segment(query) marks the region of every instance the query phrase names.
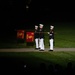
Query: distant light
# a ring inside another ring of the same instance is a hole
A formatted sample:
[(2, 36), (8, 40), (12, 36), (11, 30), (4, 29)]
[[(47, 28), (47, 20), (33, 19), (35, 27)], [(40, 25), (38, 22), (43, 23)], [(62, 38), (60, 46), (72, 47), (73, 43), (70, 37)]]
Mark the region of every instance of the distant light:
[(24, 68), (26, 68), (26, 65), (24, 65)]
[(26, 9), (30, 8), (28, 7), (30, 6), (26, 5)]

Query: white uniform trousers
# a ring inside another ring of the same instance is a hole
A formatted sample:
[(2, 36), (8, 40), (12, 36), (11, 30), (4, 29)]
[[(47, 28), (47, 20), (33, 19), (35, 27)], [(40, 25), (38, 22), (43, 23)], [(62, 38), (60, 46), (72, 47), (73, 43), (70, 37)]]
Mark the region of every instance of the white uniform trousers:
[(39, 44), (40, 50), (44, 50), (44, 39), (42, 37), (39, 41)]
[(39, 48), (39, 38), (36, 38), (35, 41), (36, 48)]
[(50, 50), (53, 50), (53, 41), (55, 40), (51, 39), (49, 40), (50, 44)]

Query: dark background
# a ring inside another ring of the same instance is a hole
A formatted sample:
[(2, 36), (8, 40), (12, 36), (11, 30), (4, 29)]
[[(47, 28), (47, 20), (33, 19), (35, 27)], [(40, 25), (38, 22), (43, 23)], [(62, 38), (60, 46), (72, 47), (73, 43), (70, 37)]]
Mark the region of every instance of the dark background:
[[(1, 12), (0, 17), (1, 15), (0, 19), (1, 17), (0, 27), (0, 31), (2, 39), (4, 36), (10, 35), (9, 36), (13, 35), (16, 30), (21, 29), (27, 29), (25, 30), (33, 28), (35, 24), (43, 23), (43, 24), (54, 22), (74, 22), (75, 20), (75, 18), (74, 5), (75, 7), (74, 2), (70, 1), (57, 1), (51, 0), (53, 1), (47, 0), (5, 0), (7, 1), (2, 0), (0, 3), (1, 7), (1, 11), (0, 12)], [(26, 5), (30, 7), (28, 8), (27, 10)]]

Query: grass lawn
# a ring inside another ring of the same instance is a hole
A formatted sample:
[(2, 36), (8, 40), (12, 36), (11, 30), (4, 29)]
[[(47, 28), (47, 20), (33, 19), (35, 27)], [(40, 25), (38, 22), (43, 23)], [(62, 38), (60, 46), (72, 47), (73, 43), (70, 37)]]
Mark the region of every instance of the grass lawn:
[[(70, 22), (71, 23), (67, 22), (62, 22), (64, 23), (60, 22), (62, 23), (57, 22), (59, 23), (50, 23), (53, 24), (55, 27), (54, 31), (55, 33), (54, 46), (56, 48), (60, 48), (58, 47), (63, 48), (75, 48), (75, 34), (74, 36), (75, 32), (75, 28), (74, 30), (75, 26), (75, 23), (73, 22), (74, 23)], [(5, 36), (5, 39), (0, 39), (0, 48), (24, 48), (29, 47), (27, 48), (31, 47), (29, 48), (34, 47), (35, 47), (35, 43), (34, 42), (33, 46), (27, 46), (26, 43), (25, 38), (23, 42), (23, 40), (19, 41), (17, 41), (16, 36), (15, 34), (16, 34), (16, 31), (15, 33), (12, 37), (16, 37), (13, 39), (14, 38), (7, 38), (7, 40)], [(48, 35), (49, 34), (45, 33), (45, 47), (47, 47), (48, 49), (49, 45), (49, 40)], [(48, 32), (49, 30), (49, 25), (51, 24), (46, 24), (48, 23), (44, 24), (44, 28), (45, 32)], [(34, 30), (34, 28), (31, 29)]]
[(72, 62), (72, 63), (75, 67), (75, 52), (71, 51), (73, 52), (69, 51), (64, 52), (66, 51), (60, 51), (58, 52), (10, 52), (2, 53), (1, 51), (0, 56), (0, 57), (2, 61), (0, 61), (4, 63), (9, 62), (6, 64), (9, 64), (13, 62), (14, 63), (19, 64), (19, 63), (32, 65), (33, 67), (37, 67), (41, 64), (39, 63), (45, 63), (47, 66), (51, 64), (56, 65), (54, 64), (59, 64), (64, 67), (66, 67), (66, 66), (68, 62)]
[(7, 73), (5, 74), (13, 74), (11, 75), (16, 74), (14, 75), (18, 74), (22, 74), (20, 75), (25, 74), (25, 75), (34, 74), (39, 75), (38, 72), (39, 74), (41, 69), (42, 69), (45, 71), (42, 73), (46, 72), (46, 74), (51, 71), (50, 70), (49, 68), (51, 68), (52, 70), (51, 64), (53, 67), (55, 72), (55, 67), (61, 68), (59, 69), (61, 70), (63, 74), (62, 75), (64, 75), (64, 74), (66, 75), (65, 73), (67, 67), (69, 62), (71, 62), (72, 65), (71, 65), (74, 71), (75, 74), (75, 50), (74, 52), (72, 51), (73, 52), (69, 51), (60, 51), (58, 52), (0, 52), (0, 65), (1, 73), (3, 74)]

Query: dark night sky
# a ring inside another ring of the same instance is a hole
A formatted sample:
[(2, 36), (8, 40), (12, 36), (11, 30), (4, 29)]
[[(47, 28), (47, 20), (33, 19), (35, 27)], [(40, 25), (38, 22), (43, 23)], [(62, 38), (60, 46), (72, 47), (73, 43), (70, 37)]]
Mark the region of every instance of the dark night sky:
[[(9, 21), (13, 23), (19, 23), (25, 21), (30, 21), (35, 22), (41, 20), (39, 21), (43, 20), (41, 21), (45, 20), (52, 21), (71, 21), (75, 20), (74, 18), (75, 16), (74, 7), (73, 2), (69, 1), (68, 2), (66, 1), (61, 1), (57, 2), (59, 1), (55, 1), (51, 0), (53, 1), (47, 0), (31, 0), (32, 1), (28, 4), (28, 3), (30, 0), (11, 0), (4, 1), (2, 0), (1, 4), (2, 10), (1, 9), (1, 14), (2, 18), (1, 16), (2, 21), (4, 21), (9, 22)], [(29, 6), (28, 12), (26, 14), (26, 7), (25, 9), (26, 4), (30, 5)], [(27, 2), (25, 1), (29, 1)]]
[[(57, 2), (59, 1), (55, 1), (51, 0), (53, 1), (47, 0), (32, 0), (31, 1), (29, 4), (28, 3), (30, 1), (30, 0), (28, 0), (26, 1), (29, 1), (27, 2), (25, 1), (27, 0), (7, 0), (5, 1), (2, 0), (0, 3), (1, 3), (1, 12), (0, 17), (1, 15), (0, 19), (1, 17), (1, 25), (0, 29), (2, 32), (2, 34), (4, 30), (5, 31), (9, 32), (16, 29), (21, 29), (25, 28), (23, 29), (30, 27), (30, 29), (33, 24), (34, 24), (46, 22), (52, 22), (50, 21), (55, 22), (65, 22), (63, 21), (68, 22), (75, 21), (75, 16), (74, 7), (74, 3), (70, 1), (66, 2), (68, 1), (61, 1)], [(29, 8), (27, 12), (26, 10), (26, 4), (27, 4), (29, 5)]]
[[(48, 20), (49, 19), (55, 21), (55, 20), (58, 21), (56, 20), (61, 21), (70, 21), (75, 20), (74, 17), (75, 17), (74, 6), (72, 2), (70, 1), (71, 2), (67, 1), (69, 2), (65, 1), (62, 1), (62, 0), (58, 2), (59, 1), (55, 1), (51, 0), (53, 1), (47, 0), (43, 1), (45, 0), (34, 0), (34, 3), (32, 0), (32, 4), (31, 7), (32, 5), (31, 10), (32, 14), (35, 14), (35, 18), (37, 16), (38, 18), (40, 14), (40, 18), (43, 18)], [(32, 12), (32, 10), (33, 10), (33, 11)]]

